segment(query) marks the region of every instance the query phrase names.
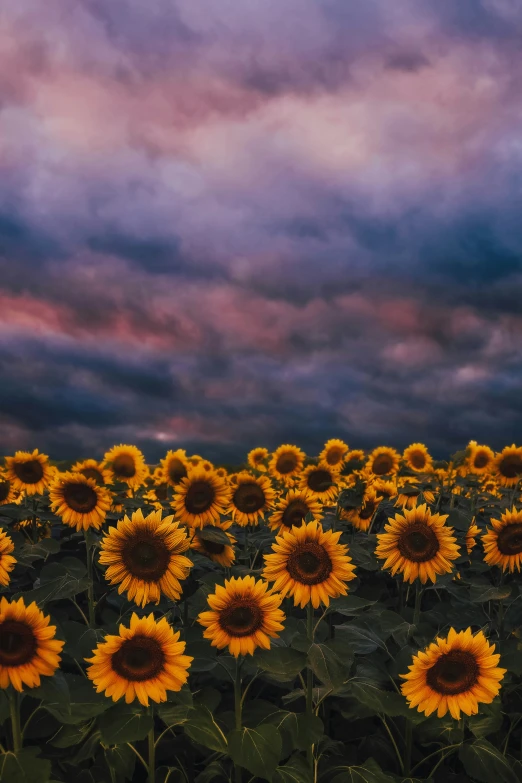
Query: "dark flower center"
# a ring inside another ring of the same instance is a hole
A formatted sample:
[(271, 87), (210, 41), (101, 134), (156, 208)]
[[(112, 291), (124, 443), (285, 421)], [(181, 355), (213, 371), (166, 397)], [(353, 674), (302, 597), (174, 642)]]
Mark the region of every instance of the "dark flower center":
[(322, 469), (311, 471), (307, 478), (308, 487), (314, 492), (321, 493), (328, 491), (333, 484), (332, 476), (329, 471)]
[(127, 680), (139, 682), (155, 678), (162, 672), (165, 662), (165, 655), (159, 642), (149, 637), (137, 635), (125, 641), (120, 648), (112, 657), (112, 668), (119, 675)]
[(254, 633), (262, 626), (263, 618), (263, 613), (259, 606), (254, 601), (246, 599), (238, 599), (233, 601), (224, 609), (219, 612), (219, 623), (222, 629), (232, 637), (243, 637), (248, 636)]
[(364, 504), (360, 510), (359, 515), (360, 519), (365, 520), (369, 519), (373, 516), (376, 506), (376, 502), (370, 501)]
[(276, 464), (276, 469), (280, 474), (285, 475), (292, 472), (296, 469), (298, 463), (298, 459), (295, 453), (291, 452), (283, 452), (278, 458)]
[(326, 462), (330, 465), (336, 465), (342, 460), (344, 452), (341, 448), (337, 447), (333, 447), (329, 449), (326, 455)]
[(326, 550), (319, 544), (315, 542), (306, 542), (295, 547), (288, 558), (287, 565), (287, 571), (294, 580), (303, 584), (309, 585), (313, 585), (321, 583), (327, 580), (332, 570), (332, 562)]
[(179, 483), (181, 479), (187, 477), (187, 471), (185, 466), (182, 461), (178, 458), (173, 458), (169, 461), (168, 468), (168, 474), (171, 481), (175, 484)]
[(514, 555), (522, 552), (522, 523), (515, 523), (506, 526), (498, 533), (497, 540), (497, 546), (502, 555)]
[(484, 467), (489, 463), (489, 457), (486, 451), (478, 451), (475, 456), (473, 461), (474, 467), (480, 469)]
[(170, 552), (162, 539), (150, 535), (138, 533), (129, 537), (122, 548), (122, 558), (126, 568), (134, 577), (150, 582), (158, 581), (166, 572), (170, 562)]
[(167, 500), (168, 496), (168, 487), (167, 483), (162, 483), (155, 486), (154, 491), (157, 501), (163, 501)]
[(26, 484), (36, 484), (43, 478), (44, 472), (42, 465), (37, 459), (24, 462), (14, 462), (13, 467), (14, 471), (19, 480)]
[(287, 506), (282, 515), (281, 523), (286, 527), (291, 528), (292, 526), (299, 527), (303, 524), (303, 520), (310, 510), (308, 505), (304, 501), (296, 499), (298, 500), (292, 500)]
[(436, 534), (429, 526), (422, 522), (415, 522), (409, 526), (399, 537), (397, 545), (401, 555), (409, 561), (418, 562), (425, 562), (430, 560), (435, 557), (440, 548), (440, 544)]
[(499, 468), (500, 473), (506, 478), (515, 478), (521, 474), (522, 474), (522, 457), (517, 454), (511, 454), (506, 456), (500, 461)]
[(215, 491), (213, 486), (206, 481), (196, 481), (190, 485), (185, 498), (185, 506), (188, 512), (195, 515), (202, 514), (210, 509), (215, 499)]
[(91, 468), (82, 468), (80, 471), (81, 474), (87, 478), (92, 479), (98, 484), (103, 485), (104, 483), (104, 479), (102, 473), (98, 470), (94, 468), (90, 467)]
[(129, 454), (119, 454), (112, 463), (113, 472), (118, 476), (124, 478), (132, 478), (136, 473), (136, 465), (133, 456)]
[(204, 550), (208, 553), (217, 555), (222, 554), (225, 548), (224, 544), (200, 538), (199, 539), (203, 546)]
[(437, 661), (428, 671), (426, 677), (428, 685), (436, 692), (446, 695), (455, 695), (468, 691), (477, 683), (479, 675), (479, 668), (475, 658), (471, 652), (462, 650), (454, 650), (441, 656)]
[(32, 630), (29, 626), (21, 622), (8, 620), (0, 624), (0, 665), (5, 666), (21, 666), (31, 661), (35, 654), (37, 649), (37, 642)]
[(263, 489), (255, 482), (240, 484), (234, 493), (233, 498), (233, 503), (238, 510), (244, 513), (254, 513), (262, 509), (266, 501)]
[(421, 451), (414, 451), (410, 456), (410, 461), (414, 468), (421, 469), (425, 467), (426, 463), (426, 458), (425, 454)]
[(394, 463), (391, 456), (387, 454), (379, 454), (373, 461), (372, 468), (372, 472), (377, 475), (384, 475), (389, 473), (393, 468)]
[(73, 511), (84, 514), (89, 513), (96, 507), (98, 499), (97, 494), (93, 488), (85, 484), (68, 482), (63, 489), (63, 496), (66, 503)]
[(9, 494), (10, 490), (10, 482), (6, 480), (7, 481), (1, 481), (0, 484), (0, 503), (6, 500)]

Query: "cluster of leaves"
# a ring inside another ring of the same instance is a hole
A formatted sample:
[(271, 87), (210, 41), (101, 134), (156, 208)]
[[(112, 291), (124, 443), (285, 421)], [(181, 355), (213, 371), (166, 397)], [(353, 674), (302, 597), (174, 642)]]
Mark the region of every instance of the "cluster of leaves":
[[(95, 691), (85, 674), (85, 659), (106, 634), (115, 633), (137, 608), (106, 583), (95, 554), (94, 589), (96, 604), (96, 628), (87, 624), (85, 540), (53, 516), (44, 497), (0, 508), (0, 523), (15, 540), (17, 564), (6, 595), (36, 601), (50, 616), (65, 644), (61, 669), (38, 688), (26, 691), (20, 704), (25, 747), (17, 753), (11, 752), (9, 702), (0, 691), (1, 781), (8, 783), (120, 783), (146, 780), (147, 737), (153, 724), (156, 729), (157, 780), (161, 783), (218, 783), (231, 780), (233, 763), (244, 769), (244, 780), (274, 783), (468, 783), (515, 783), (522, 780), (522, 656), (519, 641), (522, 630), (522, 591), (518, 575), (504, 576), (484, 563), (480, 543), (468, 557), (463, 539), (473, 516), (482, 529), (508, 505), (506, 497), (475, 496), (472, 476), (467, 481), (470, 495), (437, 494), (436, 506), (454, 528), (463, 552), (454, 572), (423, 589), (421, 621), (414, 625), (413, 590), (383, 571), (375, 557), (376, 535), (387, 518), (397, 512), (390, 502), (381, 504), (370, 534), (355, 531), (333, 508), (325, 513), (323, 527), (341, 529), (358, 573), (347, 596), (333, 600), (327, 610), (316, 612), (314, 643), (307, 636), (305, 611), (294, 608), (292, 600), (284, 600), (285, 629), (269, 650), (245, 658), (242, 671), (244, 695), (242, 729), (235, 728), (233, 680), (236, 662), (227, 653), (217, 653), (204, 638), (196, 615), (206, 608), (207, 595), (225, 581), (224, 569), (193, 552), (194, 565), (178, 604), (164, 600), (153, 610), (179, 628), (193, 662), (188, 685), (154, 709), (154, 715), (137, 704), (116, 703)], [(458, 723), (450, 718), (427, 717), (409, 708), (400, 691), (399, 674), (406, 672), (413, 655), (451, 627), (483, 629), (501, 654), (501, 665), (508, 670), (499, 697), (477, 715)], [(265, 527), (231, 529), (238, 540), (233, 575), (261, 575), (262, 555), (269, 551), (275, 535)], [(51, 532), (36, 544), (15, 527), (24, 518)], [(312, 670), (314, 715), (305, 713), (305, 670)], [(139, 492), (135, 498), (121, 498), (126, 511), (149, 508)], [(337, 509), (356, 503), (357, 487), (342, 494)], [(312, 743), (317, 764), (313, 773), (304, 753)], [(206, 528), (200, 533), (217, 541), (225, 534), (216, 528)], [(89, 532), (95, 553), (102, 535)], [(107, 525), (122, 515), (108, 514)]]

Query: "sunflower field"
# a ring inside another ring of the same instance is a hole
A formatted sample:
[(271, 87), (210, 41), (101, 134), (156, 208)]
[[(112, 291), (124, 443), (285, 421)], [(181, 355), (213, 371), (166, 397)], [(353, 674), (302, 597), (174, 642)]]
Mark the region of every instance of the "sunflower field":
[(367, 454), (333, 438), (315, 458), (293, 445), (253, 449), (242, 466), (218, 466), (178, 448), (152, 467), (135, 445), (116, 445), (100, 460), (56, 464), (37, 450), (5, 457), (0, 468), (0, 781), (7, 783), (257, 783), (516, 783), (522, 781), (522, 487), (522, 448), (510, 445), (498, 453), (474, 441), (447, 461), (434, 461), (423, 444), (414, 443), (402, 453), (384, 445)]

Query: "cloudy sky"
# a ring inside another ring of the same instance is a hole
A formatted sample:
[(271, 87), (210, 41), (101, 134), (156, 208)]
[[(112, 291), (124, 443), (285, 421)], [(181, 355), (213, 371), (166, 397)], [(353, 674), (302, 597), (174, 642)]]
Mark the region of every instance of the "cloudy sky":
[(213, 459), (235, 460), (253, 446), (295, 443), (315, 455), (328, 437), (344, 437), (353, 448), (424, 441), (440, 458), (474, 439), (496, 447), (522, 441), (522, 12), (520, 0), (106, 0), (3, 0), (0, 28), (0, 451), (39, 447), (57, 458), (98, 456), (115, 443), (138, 443), (151, 461), (180, 446)]

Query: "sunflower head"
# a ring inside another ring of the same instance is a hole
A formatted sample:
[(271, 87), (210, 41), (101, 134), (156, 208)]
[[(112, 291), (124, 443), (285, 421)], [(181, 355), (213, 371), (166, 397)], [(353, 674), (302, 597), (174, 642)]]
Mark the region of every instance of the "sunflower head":
[(104, 461), (107, 465), (111, 473), (112, 477), (115, 481), (127, 484), (130, 488), (135, 490), (143, 484), (148, 475), (148, 468), (143, 454), (135, 445), (121, 445), (115, 446), (105, 454)]
[(48, 456), (40, 453), (37, 448), (32, 452), (17, 451), (13, 457), (5, 457), (6, 468), (5, 473), (6, 477), (12, 484), (14, 490), (19, 491), (23, 491), (27, 495), (42, 494), (54, 476), (55, 470), (50, 466)]
[(23, 598), (10, 602), (4, 596), (0, 600), (0, 688), (4, 689), (11, 685), (18, 691), (22, 691), (24, 685), (30, 688), (39, 687), (41, 675), (52, 676), (58, 667), (64, 642), (55, 639), (56, 627), (49, 625), (50, 617), (44, 615), (34, 602), (26, 607)]
[(356, 528), (364, 532), (368, 531), (373, 518), (383, 497), (376, 492), (375, 486), (370, 486), (366, 488), (363, 496), (361, 506), (357, 508), (349, 510), (343, 510), (341, 514), (341, 518), (347, 520)]
[(334, 501), (338, 493), (338, 472), (333, 470), (324, 460), (316, 465), (310, 465), (300, 474), (298, 486), (301, 490), (306, 491), (315, 499), (324, 503)]
[(111, 508), (112, 498), (111, 493), (105, 488), (97, 484), (94, 479), (86, 477), (80, 473), (65, 472), (59, 474), (52, 483), (49, 490), (49, 494), (52, 510), (61, 518), (63, 522), (79, 531), (86, 530), (91, 527), (98, 529), (103, 525), (107, 511)]
[(237, 474), (235, 483), (231, 491), (230, 507), (233, 520), (242, 526), (258, 524), (265, 514), (273, 505), (275, 494), (268, 476), (256, 476), (244, 471)]
[(386, 532), (377, 535), (376, 557), (386, 560), (382, 568), (390, 569), (392, 575), (401, 573), (405, 581), (412, 583), (418, 578), (424, 584), (429, 579), (434, 583), (438, 575), (452, 572), (452, 561), (458, 558), (459, 550), (453, 533), (453, 529), (444, 525), (448, 515), (433, 514), (424, 504), (410, 509), (404, 509), (402, 514), (397, 514), (384, 528)]
[(7, 478), (6, 473), (0, 471), (0, 506), (3, 505), (14, 503), (20, 500), (22, 492), (15, 490), (13, 481)]
[(403, 455), (403, 459), (408, 467), (409, 468), (414, 471), (424, 473), (431, 471), (433, 467), (432, 459), (425, 445), (421, 443), (414, 443), (405, 449)]
[(183, 555), (189, 547), (189, 540), (184, 529), (172, 516), (162, 517), (162, 511), (156, 510), (145, 517), (139, 508), (130, 519), (126, 516), (118, 523), (117, 527), (111, 527), (101, 543), (100, 564), (108, 566), (105, 577), (112, 584), (118, 584), (118, 593), (127, 592), (128, 599), (143, 607), (149, 602), (159, 603), (162, 593), (172, 600), (179, 600), (182, 590), (179, 580), (187, 577), (193, 562)]
[(423, 651), (414, 656), (408, 674), (400, 675), (405, 681), (400, 688), (408, 703), (410, 708), (414, 708), (428, 716), (435, 712), (440, 719), (449, 711), (454, 719), (459, 720), (462, 712), (468, 716), (477, 714), (479, 703), (491, 703), (500, 691), (500, 684), (507, 670), (498, 667), (500, 655), (495, 653), (495, 645), (490, 645), (482, 632), (473, 635), (470, 628), (458, 633), (451, 627), (447, 638), (438, 638)]
[(429, 504), (434, 503), (435, 499), (434, 493), (426, 487), (423, 488), (418, 479), (412, 476), (404, 477), (398, 479), (397, 499), (394, 506), (410, 509), (417, 505), (420, 500)]
[(247, 460), (250, 467), (259, 471), (264, 472), (267, 470), (266, 464), (269, 456), (269, 453), (267, 449), (263, 447), (256, 447), (249, 452), (247, 456)]
[(522, 511), (517, 511), (514, 506), (511, 510), (506, 510), (501, 516), (500, 520), (491, 519), (492, 527), (482, 537), (485, 554), (485, 561), (490, 565), (498, 565), (505, 571), (514, 572), (515, 570), (520, 571), (522, 559)]
[(282, 596), (269, 589), (269, 585), (261, 580), (256, 581), (252, 575), (241, 578), (226, 579), (224, 587), (217, 584), (215, 593), (208, 596), (209, 611), (202, 612), (198, 617), (199, 623), (205, 627), (204, 637), (211, 640), (211, 644), (219, 649), (227, 647), (233, 656), (253, 654), (257, 647), (270, 649), (270, 638), (278, 638), (279, 631), (283, 630), (284, 615), (280, 607)]
[(330, 470), (335, 470), (340, 471), (343, 466), (345, 458), (349, 450), (348, 445), (340, 439), (330, 439), (325, 444), (319, 456), (319, 462), (324, 462), (328, 466)]
[(293, 527), (300, 527), (308, 514), (312, 514), (313, 518), (319, 520), (321, 513), (321, 505), (312, 495), (309, 491), (303, 490), (290, 489), (279, 501), (278, 505), (269, 518), (269, 526), (271, 530), (278, 531), (289, 530)]
[(92, 658), (85, 659), (90, 665), (87, 670), (87, 675), (93, 682), (98, 693), (103, 692), (115, 702), (125, 697), (126, 704), (138, 699), (143, 706), (149, 706), (149, 699), (157, 703), (165, 702), (167, 698), (167, 691), (179, 691), (187, 681), (189, 668), (194, 658), (184, 655), (185, 643), (179, 641), (180, 633), (174, 631), (165, 618), (155, 621), (153, 614), (140, 618), (133, 612), (128, 629), (122, 623), (119, 627), (119, 635), (109, 635), (95, 649)]
[(93, 459), (87, 459), (76, 463), (71, 467), (71, 472), (79, 473), (87, 478), (92, 479), (99, 485), (112, 484), (112, 479), (111, 472), (102, 464)]
[(165, 483), (172, 487), (176, 486), (181, 480), (187, 476), (189, 470), (192, 466), (188, 462), (185, 450), (180, 449), (176, 450), (169, 450), (164, 458), (160, 462), (160, 467), (158, 470), (160, 483)]
[(466, 464), (470, 472), (475, 474), (482, 475), (487, 474), (491, 469), (494, 463), (495, 457), (494, 453), (487, 445), (479, 445), (473, 441), (468, 445), (468, 455), (466, 460)]
[(397, 483), (393, 480), (375, 479), (371, 485), (375, 492), (383, 498), (386, 499), (392, 499), (397, 495), (398, 491)]
[(466, 533), (465, 538), (466, 547), (468, 556), (472, 551), (476, 544), (476, 539), (474, 538), (480, 534), (480, 528), (475, 524), (475, 520), (473, 519)]
[(286, 444), (280, 446), (272, 455), (269, 465), (269, 471), (274, 478), (285, 483), (291, 482), (293, 478), (301, 471), (304, 463), (305, 455), (303, 451), (294, 445)]
[(230, 567), (235, 559), (235, 555), (234, 546), (237, 542), (234, 536), (226, 532), (232, 525), (232, 520), (219, 522), (210, 529), (215, 527), (219, 528), (225, 533), (228, 543), (211, 540), (208, 535), (199, 535), (196, 529), (191, 529), (190, 545), (193, 550), (215, 562), (225, 567)]
[(177, 485), (175, 496), (171, 504), (178, 519), (190, 527), (202, 527), (208, 524), (214, 524), (220, 520), (220, 516), (228, 512), (230, 497), (230, 488), (224, 480), (218, 477), (214, 471), (206, 471), (203, 467), (199, 466), (189, 471), (188, 476)]
[(494, 474), (502, 486), (511, 487), (516, 486), (522, 477), (522, 447), (516, 447), (514, 444), (510, 447), (506, 447), (498, 454), (493, 463), (492, 470)]
[(17, 561), (12, 555), (14, 548), (14, 543), (8, 534), (4, 531), (0, 529), (0, 585), (7, 586), (10, 581), (10, 573), (14, 568)]
[(355, 577), (355, 569), (347, 553), (348, 547), (339, 543), (341, 532), (324, 531), (318, 522), (313, 521), (300, 527), (294, 527), (276, 537), (276, 541), (272, 546), (272, 553), (264, 556), (265, 561), (264, 578), (274, 583), (273, 589), (281, 591), (283, 595), (293, 595), (295, 605), (306, 606), (310, 601), (315, 609), (323, 602), (328, 607), (330, 599), (345, 595), (348, 589), (347, 583)]
[(375, 448), (368, 458), (366, 466), (375, 476), (391, 475), (398, 472), (400, 456), (396, 450), (383, 446)]

